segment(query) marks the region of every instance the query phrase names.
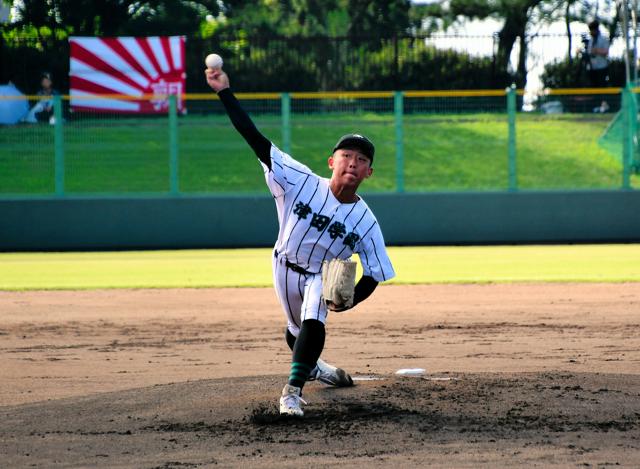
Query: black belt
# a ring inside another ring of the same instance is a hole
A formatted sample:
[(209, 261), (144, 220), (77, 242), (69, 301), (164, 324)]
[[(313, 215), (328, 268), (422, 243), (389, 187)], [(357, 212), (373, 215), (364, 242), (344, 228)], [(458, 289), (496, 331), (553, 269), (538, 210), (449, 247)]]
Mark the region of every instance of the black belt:
[[(298, 265), (291, 262), (286, 259), (284, 259), (286, 267), (297, 273), (305, 275), (314, 275), (313, 273), (306, 270)], [(278, 251), (274, 249), (274, 257), (278, 258)]]
[(296, 264), (292, 263), (285, 259), (285, 263), (286, 267), (297, 273), (307, 275), (312, 275), (312, 273), (304, 269)]

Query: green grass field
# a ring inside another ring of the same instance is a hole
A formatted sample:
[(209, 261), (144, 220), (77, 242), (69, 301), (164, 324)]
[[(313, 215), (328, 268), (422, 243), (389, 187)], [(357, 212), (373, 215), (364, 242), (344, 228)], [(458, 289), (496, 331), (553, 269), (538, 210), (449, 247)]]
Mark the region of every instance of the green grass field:
[[(72, 253), (22, 253), (0, 254), (0, 290), (139, 288), (256, 287), (271, 285), (271, 249), (108, 252)], [(398, 275), (390, 284), (454, 283), (545, 282), (640, 282), (640, 244), (620, 245), (582, 245), (451, 247), (391, 247), (390, 254)]]
[[(470, 190), (502, 190), (507, 188), (507, 115), (497, 114), (409, 114), (404, 117), (405, 164), (404, 177), (406, 191)], [(107, 193), (166, 192), (169, 188), (169, 140), (167, 118), (103, 119), (85, 118), (67, 121), (64, 128), (65, 152), (65, 188), (68, 193)], [(521, 189), (558, 189), (619, 188), (622, 180), (620, 162), (596, 144), (612, 115), (574, 115), (550, 116), (520, 114), (517, 121), (518, 183)], [(223, 115), (189, 115), (179, 119), (179, 185), (182, 192), (265, 192), (262, 172), (250, 150)], [(395, 130), (392, 114), (351, 113), (295, 114), (292, 118), (292, 154), (318, 172), (327, 175), (326, 160), (329, 150), (341, 134), (356, 131), (369, 135), (377, 145), (374, 177), (366, 181), (363, 192), (393, 191), (396, 187)], [(46, 125), (0, 127), (0, 194), (52, 193), (54, 189), (53, 127)], [(282, 140), (279, 115), (255, 115), (259, 128), (278, 145)], [(632, 176), (632, 187), (640, 188), (640, 177)]]

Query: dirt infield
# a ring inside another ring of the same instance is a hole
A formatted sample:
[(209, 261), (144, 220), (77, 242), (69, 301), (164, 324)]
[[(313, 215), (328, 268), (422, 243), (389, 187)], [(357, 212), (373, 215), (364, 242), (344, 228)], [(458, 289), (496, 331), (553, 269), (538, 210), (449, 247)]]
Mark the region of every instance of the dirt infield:
[[(482, 466), (637, 467), (640, 451), (640, 284), (526, 284), (494, 285), (385, 286), (378, 289), (373, 298), (355, 310), (330, 317), (324, 359), (349, 369), (358, 380), (352, 389), (329, 389), (312, 382), (305, 389), (307, 415), (303, 421), (281, 420), (274, 406), (288, 371), (289, 353), (283, 339), (283, 316), (270, 289), (165, 290), (0, 293), (0, 454), (5, 467), (99, 466), (108, 467), (291, 467), (312, 464), (324, 466)], [(416, 378), (394, 376), (398, 368), (425, 367), (426, 375)]]

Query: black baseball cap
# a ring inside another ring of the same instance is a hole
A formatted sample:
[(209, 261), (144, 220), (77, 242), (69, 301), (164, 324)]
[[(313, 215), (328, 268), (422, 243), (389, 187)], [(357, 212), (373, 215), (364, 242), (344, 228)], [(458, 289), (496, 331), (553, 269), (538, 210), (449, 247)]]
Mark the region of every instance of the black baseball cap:
[(333, 148), (333, 152), (339, 149), (351, 148), (355, 148), (370, 159), (372, 165), (374, 157), (375, 148), (372, 142), (364, 136), (359, 134), (348, 134), (341, 137)]

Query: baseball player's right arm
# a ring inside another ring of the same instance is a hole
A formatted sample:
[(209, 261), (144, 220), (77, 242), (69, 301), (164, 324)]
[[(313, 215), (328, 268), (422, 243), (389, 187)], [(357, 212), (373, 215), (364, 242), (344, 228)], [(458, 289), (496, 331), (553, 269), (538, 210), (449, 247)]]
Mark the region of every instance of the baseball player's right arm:
[(208, 69), (205, 71), (207, 82), (210, 87), (216, 92), (236, 130), (243, 136), (261, 162), (271, 169), (271, 142), (259, 132), (249, 116), (242, 108), (230, 89), (228, 77), (224, 71)]
[(368, 298), (371, 295), (378, 285), (378, 282), (369, 276), (362, 276), (358, 282), (355, 286), (354, 299), (354, 306)]
[(367, 299), (374, 291), (379, 283), (369, 276), (362, 276), (355, 286), (354, 293), (354, 299), (352, 307), (347, 307), (343, 305), (337, 305), (332, 302), (328, 302), (327, 306), (332, 311), (340, 312), (345, 311), (354, 307), (358, 304)]

